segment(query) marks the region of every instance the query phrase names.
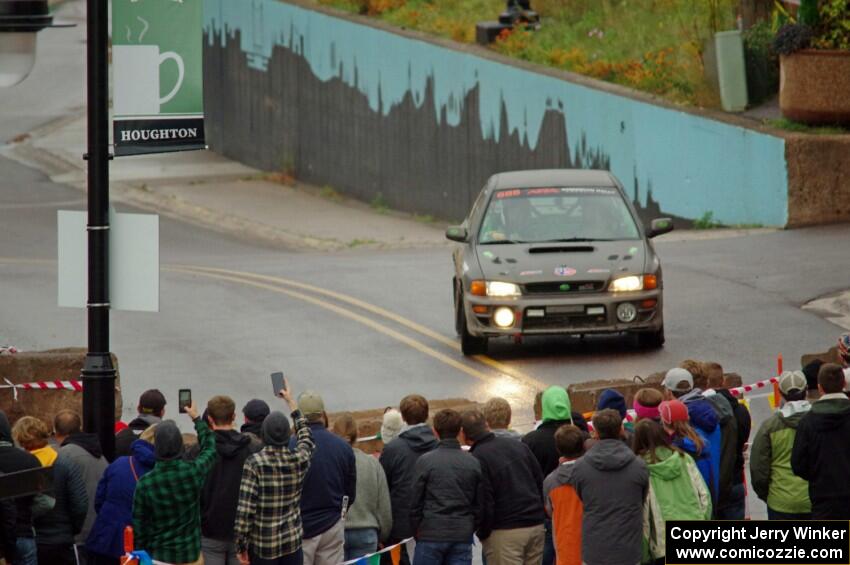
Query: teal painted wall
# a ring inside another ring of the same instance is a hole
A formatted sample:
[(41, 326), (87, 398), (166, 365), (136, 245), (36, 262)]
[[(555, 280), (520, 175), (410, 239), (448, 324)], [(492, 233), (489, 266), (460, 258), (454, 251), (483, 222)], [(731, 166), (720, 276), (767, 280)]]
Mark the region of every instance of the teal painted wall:
[(264, 73), (276, 47), (284, 47), (304, 58), (317, 79), (325, 82), (338, 79), (366, 96), (372, 111), (387, 116), (409, 95), (418, 107), (426, 102), (426, 85), (432, 80), (433, 118), (443, 125), (458, 127), (469, 93), (477, 88), (477, 109), (482, 138), (499, 144), (501, 132), (516, 133), (530, 150), (537, 149), (545, 115), (555, 110), (562, 115), (566, 136), (575, 145), (579, 139), (608, 156), (612, 172), (620, 178), (627, 190), (640, 185), (639, 200), (646, 200), (648, 189), (665, 213), (692, 220), (711, 210), (716, 220), (726, 224), (756, 223), (783, 227), (787, 218), (787, 179), (784, 140), (756, 131), (612, 94), (604, 91), (379, 29), (275, 0), (205, 0), (205, 31), (210, 43), (226, 44), (237, 38), (251, 70)]

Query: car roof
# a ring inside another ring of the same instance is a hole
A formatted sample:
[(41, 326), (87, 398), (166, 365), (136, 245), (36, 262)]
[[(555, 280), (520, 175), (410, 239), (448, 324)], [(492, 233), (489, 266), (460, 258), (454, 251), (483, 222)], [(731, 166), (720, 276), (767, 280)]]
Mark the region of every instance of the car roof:
[(511, 188), (566, 187), (618, 187), (610, 172), (604, 170), (582, 169), (543, 169), (541, 170), (531, 170), (504, 172), (493, 175), (489, 184), (492, 190)]

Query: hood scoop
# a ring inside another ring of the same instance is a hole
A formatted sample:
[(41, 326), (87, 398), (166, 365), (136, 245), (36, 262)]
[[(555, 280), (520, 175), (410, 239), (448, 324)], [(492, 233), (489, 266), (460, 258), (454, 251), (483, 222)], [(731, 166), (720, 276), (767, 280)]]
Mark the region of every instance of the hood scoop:
[(531, 254), (558, 253), (587, 253), (595, 251), (595, 247), (586, 245), (581, 246), (554, 246), (532, 247), (527, 251)]

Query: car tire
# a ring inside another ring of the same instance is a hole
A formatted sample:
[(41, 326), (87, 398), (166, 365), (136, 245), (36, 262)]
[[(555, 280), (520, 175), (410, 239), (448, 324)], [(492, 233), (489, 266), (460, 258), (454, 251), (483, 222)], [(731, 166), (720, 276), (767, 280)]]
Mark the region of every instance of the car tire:
[(663, 347), (665, 340), (664, 328), (663, 326), (654, 332), (641, 333), (637, 335), (639, 347), (643, 349), (659, 349)]
[(457, 316), (458, 332), (460, 336), (462, 353), (466, 356), (481, 355), (486, 354), (488, 347), (488, 337), (483, 337), (473, 336), (468, 332), (466, 318), (464, 308), (463, 301), (459, 299), (457, 309)]

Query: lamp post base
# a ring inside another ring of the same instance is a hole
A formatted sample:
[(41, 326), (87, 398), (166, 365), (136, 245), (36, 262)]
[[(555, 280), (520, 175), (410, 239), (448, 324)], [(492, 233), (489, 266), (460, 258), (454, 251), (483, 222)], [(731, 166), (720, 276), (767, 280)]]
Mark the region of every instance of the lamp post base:
[(110, 461), (114, 460), (115, 440), (114, 432), (115, 416), (115, 389), (116, 373), (110, 353), (88, 353), (82, 373), (83, 391), (83, 425), (84, 431), (97, 433), (105, 457)]

